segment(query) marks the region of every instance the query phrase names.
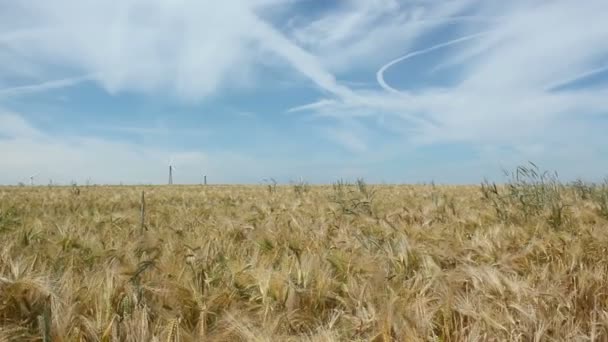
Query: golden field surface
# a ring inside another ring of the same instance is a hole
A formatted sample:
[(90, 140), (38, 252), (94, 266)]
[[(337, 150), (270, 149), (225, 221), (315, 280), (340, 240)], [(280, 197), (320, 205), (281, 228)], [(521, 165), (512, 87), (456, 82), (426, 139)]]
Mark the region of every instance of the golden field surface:
[[(371, 185), (339, 183), (329, 186), (172, 186), (0, 187), (0, 341), (554, 341), (608, 341), (608, 192), (606, 186), (578, 184), (567, 186), (548, 181), (497, 186)], [(142, 190), (145, 194), (145, 208), (142, 213)]]

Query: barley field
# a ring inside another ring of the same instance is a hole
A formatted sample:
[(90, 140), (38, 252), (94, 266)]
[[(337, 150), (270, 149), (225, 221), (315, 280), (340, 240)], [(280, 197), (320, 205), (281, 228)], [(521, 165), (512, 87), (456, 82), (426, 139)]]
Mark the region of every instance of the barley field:
[(0, 341), (607, 341), (608, 333), (608, 184), (561, 183), (551, 174), (542, 174), (531, 168), (519, 168), (508, 183), (497, 185), (486, 182), (479, 186), (387, 185), (338, 182), (329, 186), (310, 186), (304, 183), (281, 186), (129, 186), (0, 187)]

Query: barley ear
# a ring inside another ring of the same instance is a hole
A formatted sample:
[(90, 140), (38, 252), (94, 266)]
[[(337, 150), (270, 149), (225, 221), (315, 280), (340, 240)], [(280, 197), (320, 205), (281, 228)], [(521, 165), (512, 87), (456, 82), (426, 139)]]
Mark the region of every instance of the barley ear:
[(41, 336), (43, 342), (52, 342), (51, 333), (52, 323), (51, 300), (50, 294), (45, 300), (44, 310), (42, 314), (38, 316), (38, 322)]

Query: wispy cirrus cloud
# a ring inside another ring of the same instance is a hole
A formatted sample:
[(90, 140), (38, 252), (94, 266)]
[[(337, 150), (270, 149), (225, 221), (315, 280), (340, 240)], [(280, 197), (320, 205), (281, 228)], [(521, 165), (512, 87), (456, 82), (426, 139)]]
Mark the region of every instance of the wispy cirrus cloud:
[(446, 23), (462, 21), (475, 21), (481, 19), (469, 15), (465, 16), (461, 13), (475, 1), (470, 0), (414, 2), (391, 0), (354, 0), (342, 2), (334, 10), (322, 13), (312, 21), (307, 17), (295, 18), (292, 22), (289, 34), (295, 42), (315, 54), (328, 70), (344, 74), (356, 69), (367, 71), (386, 60), (387, 56), (395, 55), (409, 47), (422, 35)]
[[(430, 33), (422, 27), (412, 39), (421, 49), (408, 52), (406, 47), (403, 56), (390, 60), (379, 69), (377, 77), (381, 90), (356, 91), (350, 98), (326, 98), (314, 103), (295, 108), (320, 114), (337, 113), (355, 118), (363, 113), (367, 115), (390, 115), (403, 120), (406, 129), (403, 133), (407, 140), (429, 143), (448, 141), (463, 141), (473, 143), (508, 143), (514, 141), (547, 144), (560, 139), (567, 132), (574, 133), (567, 128), (583, 114), (607, 113), (607, 87), (582, 88), (553, 92), (550, 88), (582, 77), (603, 72), (608, 56), (608, 46), (602, 42), (608, 40), (608, 27), (602, 19), (608, 14), (608, 2), (592, 0), (583, 4), (566, 1), (542, 2), (515, 1), (508, 4), (493, 2), (477, 2), (478, 7), (468, 7), (469, 15), (494, 19), (481, 22), (465, 22), (460, 30), (473, 33), (433, 45), (420, 46), (420, 37)], [(408, 77), (407, 66), (408, 60), (437, 52), (443, 53), (439, 70), (428, 64), (429, 72), (445, 71), (457, 71), (458, 79), (451, 85), (436, 86), (421, 79), (413, 89), (399, 89), (399, 85), (386, 81), (385, 76), (393, 71), (391, 67), (399, 67), (401, 71), (395, 81)], [(580, 119), (581, 126), (594, 124)], [(465, 9), (471, 2), (459, 2)]]
[[(247, 82), (251, 69), (265, 54), (265, 49), (285, 57), (314, 79), (330, 87), (331, 81), (320, 80), (328, 74), (321, 75), (305, 65), (315, 64), (283, 38), (281, 34), (259, 17), (255, 12), (264, 10), (279, 1), (252, 1), (244, 2), (232, 0), (219, 2), (179, 1), (132, 1), (113, 3), (98, 0), (82, 2), (61, 0), (51, 3), (22, 0), (5, 7), (0, 13), (0, 46), (7, 52), (0, 55), (0, 76), (16, 74), (10, 67), (18, 64), (38, 71), (25, 73), (43, 84), (61, 85), (51, 80), (67, 77), (56, 76), (58, 70), (66, 70), (72, 73), (95, 74), (98, 82), (109, 92), (134, 91), (149, 93), (167, 91), (183, 99), (196, 100), (212, 94), (222, 88)], [(63, 85), (70, 85), (66, 80)]]

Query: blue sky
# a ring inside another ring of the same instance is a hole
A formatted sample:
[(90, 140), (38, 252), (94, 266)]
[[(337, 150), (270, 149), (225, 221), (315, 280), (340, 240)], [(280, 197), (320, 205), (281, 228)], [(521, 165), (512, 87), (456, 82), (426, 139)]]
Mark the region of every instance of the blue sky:
[(442, 183), (477, 183), (485, 177), (501, 181), (502, 170), (533, 160), (544, 169), (557, 170), (564, 179), (584, 178), (597, 181), (608, 174), (608, 4), (605, 0), (568, 1), (514, 0), (346, 0), (342, 1), (294, 0), (203, 1), (187, 0), (133, 0), (112, 2), (103, 0), (16, 0), (0, 3), (0, 184), (27, 183), (33, 174), (37, 184), (78, 182), (109, 183), (166, 183), (168, 161), (174, 162), (176, 183), (200, 183), (204, 173), (212, 183), (258, 183), (271, 176), (283, 184), (301, 178), (316, 184), (361, 177), (371, 182), (411, 183), (435, 181)]

